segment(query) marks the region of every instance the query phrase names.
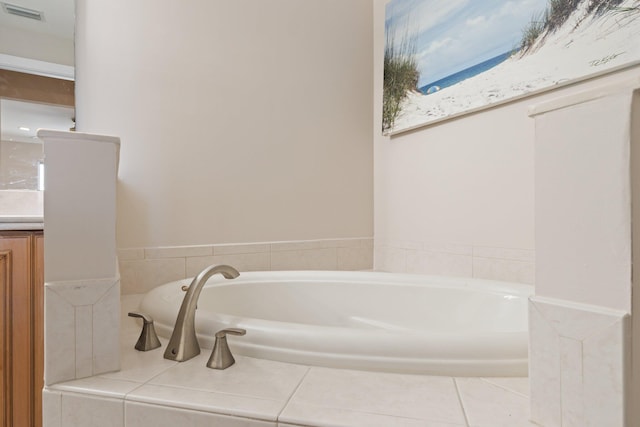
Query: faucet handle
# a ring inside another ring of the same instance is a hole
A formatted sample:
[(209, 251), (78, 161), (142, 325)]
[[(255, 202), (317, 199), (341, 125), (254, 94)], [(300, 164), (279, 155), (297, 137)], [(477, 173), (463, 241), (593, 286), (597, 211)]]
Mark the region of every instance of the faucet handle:
[(207, 367), (214, 369), (225, 369), (234, 364), (235, 360), (228, 346), (226, 335), (228, 334), (241, 336), (246, 334), (246, 330), (238, 328), (228, 328), (216, 332), (214, 346), (210, 357), (207, 363)]
[(246, 330), (245, 329), (237, 328), (227, 328), (216, 332), (215, 337), (218, 338), (225, 338), (227, 333), (228, 334), (242, 336), (246, 334)]
[(141, 351), (147, 351), (152, 350), (161, 346), (161, 344), (156, 334), (152, 317), (143, 313), (133, 312), (129, 312), (128, 315), (130, 317), (143, 318), (143, 327), (139, 338), (134, 348)]

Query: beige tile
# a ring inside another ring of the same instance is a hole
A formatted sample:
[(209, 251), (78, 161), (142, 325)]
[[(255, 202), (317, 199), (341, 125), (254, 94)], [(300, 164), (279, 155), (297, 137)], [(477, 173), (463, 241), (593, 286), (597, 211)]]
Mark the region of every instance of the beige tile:
[(179, 362), (164, 359), (163, 354), (166, 347), (167, 339), (160, 338), (162, 346), (156, 349), (145, 352), (134, 350), (134, 347), (140, 334), (141, 328), (137, 326), (134, 333), (126, 337), (119, 348), (122, 348), (121, 353), (121, 369), (117, 371), (101, 374), (100, 377), (114, 380), (131, 381), (141, 383), (147, 382), (159, 374), (176, 365)]
[(180, 363), (152, 379), (149, 384), (173, 387), (181, 387), (204, 391), (232, 394), (250, 397), (284, 401), (289, 398), (308, 369), (307, 367), (235, 355), (236, 363), (228, 369), (222, 370), (206, 369), (206, 363), (209, 357), (208, 351), (204, 351), (200, 355), (186, 362)]
[(282, 270), (337, 270), (338, 266), (337, 255), (337, 248), (324, 248), (322, 249), (296, 250), (290, 251), (279, 251), (271, 253), (271, 270), (277, 271)]
[(514, 427), (537, 426), (529, 420), (529, 402), (527, 398), (519, 394), (510, 392), (501, 387), (489, 383), (478, 378), (455, 378), (461, 401), (470, 427)]
[(568, 427), (580, 427), (584, 426), (584, 404), (583, 381), (583, 367), (582, 344), (580, 341), (564, 337), (559, 337), (560, 361), (560, 366), (562, 425)]
[(62, 396), (60, 392), (51, 390), (45, 388), (42, 393), (42, 405), (43, 423), (43, 427), (62, 427), (61, 422), (61, 404)]
[(503, 388), (506, 390), (520, 394), (527, 397), (529, 396), (530, 392), (529, 377), (489, 377), (487, 378), (483, 378), (485, 381)]
[(251, 244), (236, 244), (214, 245), (213, 248), (213, 255), (222, 255), (245, 254), (251, 253), (270, 252), (270, 245), (267, 243), (255, 243)]
[(483, 279), (505, 281), (529, 284), (534, 284), (535, 280), (535, 263), (528, 261), (513, 260), (490, 258), (483, 258), (473, 256), (473, 277)]
[(337, 248), (337, 254), (338, 270), (356, 271), (359, 270), (369, 270), (373, 268), (373, 247), (348, 247), (346, 248)]
[(397, 248), (383, 246), (374, 248), (374, 270), (379, 271), (398, 273), (402, 273), (406, 272), (406, 250)]
[(466, 427), (466, 423), (444, 423), (436, 421), (430, 421), (401, 416), (392, 416), (374, 413), (362, 412), (341, 408), (318, 406), (314, 404), (296, 403), (289, 403), (279, 418), (280, 421), (277, 427), (302, 427), (311, 426), (334, 427), (447, 427)]
[(561, 388), (560, 377), (559, 336), (552, 326), (539, 311), (530, 299), (529, 304), (529, 369), (531, 412), (532, 420), (542, 425), (561, 425)]
[(144, 294), (130, 294), (128, 295), (120, 295), (121, 309), (121, 324), (124, 318), (129, 318), (127, 313), (131, 311), (135, 311), (139, 310), (140, 303), (144, 297)]
[[(275, 422), (286, 401), (258, 398), (232, 394), (165, 386), (153, 385), (145, 385), (130, 393), (127, 397), (127, 401), (165, 406), (179, 407), (183, 409), (214, 413), (239, 417), (243, 417)], [(203, 366), (202, 369), (209, 369)]]
[(132, 402), (126, 402), (126, 425), (138, 427), (176, 426), (203, 427), (220, 426), (229, 427), (276, 427), (276, 422), (271, 422), (245, 418), (235, 417), (189, 410)]
[(466, 255), (473, 255), (473, 247), (470, 245), (452, 243), (434, 242), (430, 241), (428, 242), (424, 242), (423, 245), (422, 250), (433, 252), (447, 253), (451, 254)]
[(117, 251), (118, 261), (140, 260), (144, 259), (145, 253), (144, 248), (124, 248), (122, 249), (118, 249)]
[(116, 277), (106, 279), (81, 280), (71, 281), (61, 281), (48, 283), (49, 288), (56, 292), (73, 306), (80, 306), (91, 305), (98, 301), (107, 292), (108, 292), (117, 281)]
[(193, 257), (187, 258), (186, 263), (187, 277), (194, 277), (202, 270), (212, 265), (217, 265), (224, 264), (229, 265), (235, 268), (240, 272), (247, 271), (268, 271), (270, 268), (270, 254), (267, 252), (262, 252), (258, 253), (234, 254), (205, 257)]
[(68, 393), (63, 393), (62, 398), (61, 425), (65, 427), (124, 427), (124, 402), (120, 400), (93, 397)]
[(595, 331), (593, 335), (583, 340), (583, 379), (584, 401), (584, 427), (590, 427), (603, 426), (620, 427), (624, 426), (625, 389), (628, 385), (630, 368), (627, 356), (630, 352), (630, 335), (627, 329), (629, 317), (625, 317), (607, 328)]
[(50, 385), (61, 381), (65, 381), (75, 379), (75, 308), (47, 285), (45, 288), (45, 368), (45, 384)]
[(372, 238), (361, 238), (363, 239), (359, 239), (361, 243), (361, 246), (366, 247), (373, 248), (374, 246), (374, 239)]
[(320, 240), (320, 248), (349, 248), (368, 247), (372, 247), (372, 239), (352, 238), (347, 238), (345, 239), (334, 239)]
[(129, 393), (141, 385), (140, 383), (130, 381), (118, 380), (96, 376), (97, 377), (90, 377), (57, 384), (50, 388), (54, 390), (66, 393), (75, 393), (107, 398), (122, 399)]
[(472, 277), (472, 257), (468, 255), (462, 255), (451, 253), (422, 251), (406, 250), (406, 267), (405, 272), (412, 274), (424, 274), (445, 275), (465, 277)]
[(308, 241), (294, 241), (272, 242), (270, 244), (271, 250), (272, 252), (283, 251), (293, 251), (315, 249), (321, 249), (322, 245), (321, 241), (317, 240), (310, 240)]
[(212, 246), (204, 246), (178, 246), (166, 247), (144, 248), (145, 259), (178, 258), (196, 256), (206, 256), (214, 254)]
[(493, 258), (507, 260), (513, 260), (524, 261), (533, 263), (535, 260), (535, 251), (531, 249), (503, 248), (478, 246), (473, 246), (473, 257), (489, 258)]
[(92, 376), (93, 364), (93, 307), (89, 305), (87, 306), (75, 306), (75, 378), (82, 378)]
[[(283, 412), (284, 422), (299, 422), (301, 418), (293, 417), (294, 405), (309, 405), (319, 408), (377, 415), (391, 417), (400, 417), (432, 422), (465, 425), (464, 415), (458, 399), (453, 379), (449, 377), (443, 377), (389, 374), (385, 373), (330, 369), (313, 367), (306, 376), (288, 405)], [(287, 413), (292, 418), (286, 418)]]
[(424, 250), (424, 243), (419, 241), (408, 240), (394, 239), (389, 239), (383, 246), (394, 248), (402, 249), (415, 250)]
[(186, 263), (184, 258), (168, 258), (164, 259), (133, 261), (120, 261), (121, 287), (122, 294), (134, 294), (145, 293), (154, 288), (160, 285), (177, 280), (186, 278)]
[(606, 330), (617, 323), (626, 316), (625, 312), (597, 306), (543, 297), (535, 296), (530, 299), (539, 314), (550, 323), (559, 335), (578, 340), (584, 340), (598, 331)]
[(119, 349), (120, 323), (120, 286), (117, 282), (100, 300), (93, 305), (93, 330), (92, 334), (93, 344), (93, 375), (114, 371), (120, 369), (120, 353)]

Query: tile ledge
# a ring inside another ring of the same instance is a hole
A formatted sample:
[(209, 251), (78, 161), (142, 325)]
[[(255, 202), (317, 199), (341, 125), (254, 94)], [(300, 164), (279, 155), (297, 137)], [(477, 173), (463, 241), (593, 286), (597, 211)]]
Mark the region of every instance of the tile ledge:
[(568, 308), (576, 310), (591, 312), (608, 316), (622, 318), (630, 315), (627, 311), (608, 307), (591, 304), (548, 297), (534, 295), (528, 298), (535, 305), (539, 303), (545, 305)]

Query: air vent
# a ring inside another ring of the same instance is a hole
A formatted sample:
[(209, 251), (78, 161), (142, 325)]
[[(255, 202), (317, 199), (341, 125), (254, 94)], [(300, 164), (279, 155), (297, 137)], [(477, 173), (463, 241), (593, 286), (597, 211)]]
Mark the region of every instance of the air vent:
[(2, 3), (2, 8), (6, 13), (26, 18), (42, 21), (44, 20), (43, 12), (31, 9), (26, 8), (19, 6), (6, 3)]

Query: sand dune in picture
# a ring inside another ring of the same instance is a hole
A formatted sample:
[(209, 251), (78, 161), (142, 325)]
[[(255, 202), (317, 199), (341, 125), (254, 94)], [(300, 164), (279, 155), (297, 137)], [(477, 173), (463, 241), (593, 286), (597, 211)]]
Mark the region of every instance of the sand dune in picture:
[[(424, 95), (418, 92), (411, 92), (403, 103), (401, 111), (391, 132), (411, 128), (435, 120), (518, 96), (530, 92), (552, 86), (622, 65), (640, 60), (640, 9), (638, 0), (625, 0), (615, 9), (601, 15), (587, 14), (588, 1), (582, 1), (568, 20), (556, 31), (537, 41), (529, 53), (524, 55), (517, 54), (489, 70), (429, 95)], [(626, 8), (636, 8), (632, 10), (622, 11)]]

